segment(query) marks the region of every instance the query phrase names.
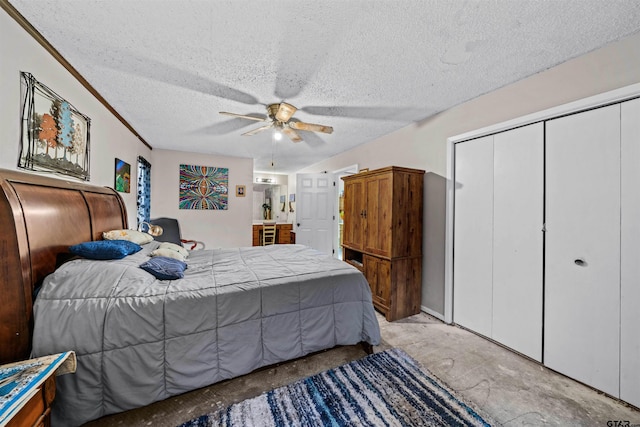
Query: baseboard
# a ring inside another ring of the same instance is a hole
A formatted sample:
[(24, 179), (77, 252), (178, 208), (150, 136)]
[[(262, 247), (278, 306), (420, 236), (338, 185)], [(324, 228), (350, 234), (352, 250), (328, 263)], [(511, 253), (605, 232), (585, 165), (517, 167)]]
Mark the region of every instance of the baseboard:
[(421, 306), (421, 311), (422, 311), (446, 323), (444, 317), (444, 315), (426, 307), (427, 306)]

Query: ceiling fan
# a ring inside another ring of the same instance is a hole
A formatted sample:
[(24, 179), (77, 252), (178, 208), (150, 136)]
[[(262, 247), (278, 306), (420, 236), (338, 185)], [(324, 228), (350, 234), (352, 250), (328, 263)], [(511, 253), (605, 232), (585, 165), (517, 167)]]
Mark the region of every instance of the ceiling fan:
[(257, 121), (270, 121), (270, 123), (242, 134), (246, 136), (250, 136), (271, 128), (275, 128), (285, 134), (294, 142), (299, 142), (303, 140), (296, 130), (319, 132), (330, 134), (333, 132), (333, 128), (329, 126), (308, 123), (297, 121), (291, 121), (292, 117), (297, 110), (296, 106), (283, 102), (279, 103), (271, 104), (266, 107), (268, 118), (263, 118), (227, 112), (218, 112), (221, 114)]

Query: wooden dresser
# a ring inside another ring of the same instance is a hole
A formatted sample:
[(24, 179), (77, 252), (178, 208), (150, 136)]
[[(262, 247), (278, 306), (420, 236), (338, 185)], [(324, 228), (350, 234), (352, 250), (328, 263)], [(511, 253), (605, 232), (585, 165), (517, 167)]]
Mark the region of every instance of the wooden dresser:
[[(293, 229), (293, 224), (289, 223), (276, 223), (276, 244), (287, 244), (292, 243), (291, 233)], [(262, 224), (253, 224), (252, 229), (252, 246), (258, 246), (262, 245)]]
[(383, 313), (388, 321), (400, 319), (420, 312), (422, 277), (422, 235), (424, 171), (392, 166), (344, 177), (343, 259), (363, 272), (371, 288), (374, 306)]

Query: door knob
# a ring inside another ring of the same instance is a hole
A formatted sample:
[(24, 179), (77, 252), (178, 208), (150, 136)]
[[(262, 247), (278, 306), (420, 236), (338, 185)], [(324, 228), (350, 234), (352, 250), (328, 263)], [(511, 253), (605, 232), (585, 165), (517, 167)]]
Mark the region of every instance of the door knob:
[(582, 259), (577, 259), (573, 261), (575, 262), (574, 263), (579, 266), (585, 266), (587, 265), (586, 261), (585, 261)]

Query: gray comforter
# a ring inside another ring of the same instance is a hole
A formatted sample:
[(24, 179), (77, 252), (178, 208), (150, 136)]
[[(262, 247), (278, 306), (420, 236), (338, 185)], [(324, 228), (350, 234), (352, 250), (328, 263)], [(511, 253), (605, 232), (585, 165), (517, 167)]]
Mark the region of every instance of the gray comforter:
[(138, 267), (158, 244), (152, 241), (142, 251), (118, 261), (93, 261), (80, 259), (66, 263), (46, 279), (35, 303), (35, 322), (33, 344), (33, 357), (74, 349), (78, 357), (77, 373), (58, 377), (59, 390), (54, 406), (54, 425), (77, 425), (102, 416), (141, 406), (220, 381), (247, 373), (258, 368), (338, 345), (349, 345), (364, 341), (374, 345), (380, 344), (380, 332), (371, 301), (370, 289), (363, 275), (351, 266), (302, 245), (284, 245), (196, 251), (191, 252), (184, 280), (160, 281)]

